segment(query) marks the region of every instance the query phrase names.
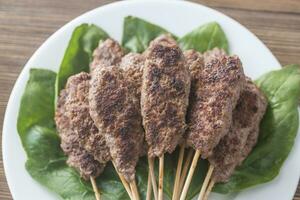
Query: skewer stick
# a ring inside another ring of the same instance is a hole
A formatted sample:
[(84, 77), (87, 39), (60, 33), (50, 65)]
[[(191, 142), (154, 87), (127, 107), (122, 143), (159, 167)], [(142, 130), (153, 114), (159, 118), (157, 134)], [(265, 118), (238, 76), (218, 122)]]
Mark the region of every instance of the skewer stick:
[(135, 200), (140, 200), (139, 193), (137, 187), (136, 182), (134, 179), (131, 183), (130, 181), (130, 186), (134, 199)]
[(154, 199), (157, 200), (158, 200), (158, 194), (156, 180), (154, 170), (154, 158), (152, 158), (148, 157), (148, 161), (150, 176), (151, 177), (152, 187), (154, 195)]
[(125, 188), (125, 189), (127, 192), (130, 198), (132, 199), (133, 196), (132, 195), (131, 189), (130, 188), (124, 177), (124, 176), (119, 173), (118, 174), (122, 183)]
[(210, 164), (209, 169), (206, 176), (204, 181), (199, 195), (198, 200), (203, 200), (205, 193), (206, 190), (208, 186), (209, 182), (211, 178), (212, 173), (214, 169), (214, 167), (215, 166), (211, 165)]
[(146, 200), (151, 200), (151, 195), (152, 191), (150, 190), (152, 190), (152, 186), (151, 179), (150, 171), (149, 169), (148, 176), (147, 189)]
[(177, 198), (179, 198), (179, 195), (182, 190), (183, 186), (185, 182), (189, 167), (192, 160), (193, 152), (194, 151), (191, 147), (191, 150), (190, 148), (185, 162), (184, 165), (183, 169), (181, 174), (179, 187), (178, 192)]
[(131, 200), (132, 198), (132, 193), (130, 188), (128, 184), (123, 175), (119, 173), (114, 163), (115, 162), (112, 162), (115, 168), (116, 172), (117, 172), (122, 183), (130, 198)]
[(92, 184), (92, 185), (95, 195), (96, 200), (101, 200), (100, 194), (98, 189), (97, 186), (96, 182), (94, 178), (94, 176), (93, 178), (91, 175), (90, 180)]
[(195, 170), (197, 165), (198, 160), (200, 156), (200, 152), (198, 149), (195, 153), (190, 169), (185, 183), (183, 189), (182, 193), (180, 197), (180, 200), (185, 200), (189, 187), (190, 184)]
[(180, 182), (181, 173), (183, 160), (185, 148), (185, 144), (182, 144), (180, 147), (180, 149), (178, 161), (176, 174), (175, 179), (174, 185), (173, 192), (172, 200), (176, 200), (178, 195), (178, 191)]
[(164, 154), (160, 157), (159, 158), (159, 185), (158, 196), (158, 200), (163, 200), (163, 185), (164, 169)]
[(215, 183), (215, 180), (213, 179), (211, 180), (206, 192), (203, 200), (208, 200), (208, 198), (210, 194)]

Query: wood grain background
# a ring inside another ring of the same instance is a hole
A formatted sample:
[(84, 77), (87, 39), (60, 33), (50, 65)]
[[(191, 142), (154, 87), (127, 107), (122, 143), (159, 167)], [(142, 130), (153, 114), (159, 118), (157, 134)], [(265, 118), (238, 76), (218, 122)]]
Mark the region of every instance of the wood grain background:
[[(0, 121), (2, 122), (7, 102), (14, 83), (23, 67), (26, 62), (37, 48), (55, 31), (69, 21), (79, 15), (91, 9), (104, 5), (114, 1), (104, 0), (78, 0), (74, 1), (68, 0), (0, 0), (0, 105)], [(254, 0), (250, 1), (232, 0), (194, 0), (194, 1), (214, 8), (234, 18), (258, 36), (271, 50), (283, 65), (293, 63), (300, 63), (300, 0)], [(0, 200), (8, 200), (12, 199), (7, 185), (3, 169), (2, 154), (1, 152), (0, 167)], [(300, 186), (295, 194), (294, 200), (300, 200)], [(0, 129), (2, 132), (2, 124), (0, 122)]]

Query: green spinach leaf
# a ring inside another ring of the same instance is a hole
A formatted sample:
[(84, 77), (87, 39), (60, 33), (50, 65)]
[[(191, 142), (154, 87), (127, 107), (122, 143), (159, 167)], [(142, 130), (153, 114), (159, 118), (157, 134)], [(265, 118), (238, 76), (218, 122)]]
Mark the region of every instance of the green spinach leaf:
[[(17, 128), (19, 132), (22, 139), (24, 138), (25, 132), (29, 130), (32, 126), (38, 125), (43, 126), (49, 128), (53, 128), (54, 126), (53, 118), (54, 114), (54, 106), (53, 102), (54, 92), (54, 85), (56, 77), (56, 73), (49, 70), (37, 69), (30, 69), (30, 76), (23, 95), (21, 101), (19, 113), (18, 118)], [(30, 118), (26, 117), (30, 116)]]
[(165, 33), (168, 33), (168, 31), (161, 27), (151, 23), (139, 18), (131, 16), (127, 16), (124, 20), (123, 34), (122, 43), (123, 47), (124, 47), (132, 52), (138, 52), (140, 53), (144, 51), (148, 46), (150, 41), (151, 41), (158, 36)]
[(108, 37), (107, 33), (96, 25), (83, 24), (77, 27), (76, 27), (69, 42), (68, 46), (66, 50), (59, 70), (57, 75), (56, 90), (56, 95), (58, 95), (59, 91), (64, 87), (67, 80), (70, 76), (78, 73), (84, 71), (89, 72), (89, 64), (92, 58), (93, 51), (97, 46), (99, 41), (107, 38)]
[(268, 99), (269, 104), (265, 115), (261, 123), (260, 136), (257, 144), (251, 153), (239, 168), (236, 170), (228, 183), (215, 185), (215, 191), (223, 193), (237, 192), (249, 187), (270, 181), (277, 176), (283, 163), (286, 159), (292, 148), (298, 129), (299, 124), (298, 107), (298, 102), (300, 95), (300, 67), (297, 65), (291, 65), (279, 70), (270, 72), (258, 79), (256, 82)]
[(26, 164), (26, 168), (27, 170), (33, 178), (51, 190), (57, 193), (64, 198), (69, 199), (82, 199), (83, 196), (88, 197), (84, 199), (93, 199), (93, 195), (91, 187), (86, 183), (82, 181), (77, 173), (66, 165), (66, 159), (60, 147), (60, 140), (55, 129), (54, 116), (54, 104), (55, 84), (56, 74), (52, 71), (40, 69), (30, 69), (30, 77), (21, 100), (17, 126), (20, 137), (28, 158)]
[[(159, 26), (146, 21), (137, 17), (127, 16), (124, 21), (124, 25), (122, 43), (123, 46), (132, 52), (143, 52), (148, 46), (150, 41), (160, 35), (168, 32), (167, 30)], [(229, 51), (229, 47), (228, 42), (226, 36), (224, 32), (218, 23), (212, 22), (199, 27), (182, 37), (177, 40), (179, 44), (183, 50), (194, 49), (201, 52), (204, 52), (213, 48), (218, 47), (223, 49), (227, 52)]]
[(225, 34), (220, 25), (216, 22), (213, 22), (206, 24), (199, 27), (184, 36), (178, 40), (179, 45), (180, 45), (183, 50), (194, 49), (202, 53), (215, 47), (218, 47), (225, 50), (228, 54), (229, 50), (229, 47), (227, 39)]

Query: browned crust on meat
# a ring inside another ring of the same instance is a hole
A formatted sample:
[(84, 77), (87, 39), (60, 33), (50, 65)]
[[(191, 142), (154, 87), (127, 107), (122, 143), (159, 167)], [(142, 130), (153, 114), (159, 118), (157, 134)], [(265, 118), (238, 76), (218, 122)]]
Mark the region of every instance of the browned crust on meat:
[(189, 110), (187, 116), (189, 127), (187, 131), (187, 143), (195, 149), (200, 150), (203, 158), (207, 158), (211, 154), (213, 149), (219, 142), (222, 137), (228, 132), (232, 119), (232, 112), (237, 103), (238, 100), (245, 81), (245, 78), (240, 60), (237, 56), (223, 56), (216, 58), (212, 58), (210, 62), (205, 63), (205, 66), (203, 70), (199, 70), (199, 77), (191, 77), (194, 82), (193, 92), (191, 90)]
[(64, 89), (62, 90), (61, 90), (57, 101), (57, 105), (55, 115), (55, 119), (56, 125), (58, 132), (59, 135), (63, 135), (65, 130), (67, 130), (69, 127), (69, 121), (67, 117), (65, 115), (65, 106), (64, 106), (68, 95), (67, 91)]
[(121, 62), (120, 64), (120, 68), (122, 68), (129, 83), (130, 81), (132, 89), (135, 93), (135, 95), (139, 100), (140, 102), (141, 92), (142, 79), (143, 71), (143, 67), (145, 62), (145, 58), (142, 54), (134, 53), (129, 53), (123, 57)]
[(91, 64), (90, 65), (90, 71), (92, 72), (95, 68), (100, 67), (107, 67), (113, 65), (118, 65), (121, 61), (122, 58), (124, 54), (124, 52), (122, 48), (117, 41), (114, 40), (109, 38), (104, 41), (99, 41), (99, 43), (98, 47), (94, 50), (93, 55), (93, 60)]
[(151, 42), (150, 46), (147, 50), (146, 56), (146, 60), (143, 73), (142, 92), (141, 100), (143, 121), (146, 136), (146, 140), (149, 146), (148, 155), (152, 157), (156, 156), (160, 156), (166, 152), (173, 152), (184, 133), (186, 128), (185, 117), (188, 103), (188, 99), (190, 87), (190, 76), (188, 70), (184, 64), (184, 58), (182, 52), (175, 42), (175, 40), (168, 35), (163, 35)]
[[(196, 81), (202, 76), (200, 76), (202, 71), (204, 68), (204, 58), (201, 53), (198, 52), (194, 50), (188, 50), (184, 52), (185, 62), (186, 60), (186, 66), (189, 70), (191, 77), (191, 87), (192, 87), (194, 81), (196, 84)], [(193, 90), (191, 88), (191, 92), (190, 92), (191, 94)]]
[(75, 148), (74, 147), (72, 153), (68, 154), (67, 164), (72, 167), (76, 169), (80, 174), (80, 175), (83, 179), (88, 180), (91, 178), (89, 177), (97, 177), (103, 172), (105, 165), (101, 164), (95, 160), (93, 156), (83, 149), (79, 147)]
[(266, 110), (267, 105), (267, 101), (262, 93), (255, 85), (250, 79), (248, 79), (244, 89), (241, 94), (241, 96), (233, 114), (233, 122), (230, 129), (229, 133), (223, 138), (221, 140), (214, 150), (213, 155), (209, 159), (210, 163), (215, 166), (215, 169), (213, 175), (215, 182), (227, 182), (234, 170), (248, 155), (257, 141), (258, 136), (259, 132), (259, 125)]
[(55, 119), (58, 131), (61, 138), (61, 146), (63, 150), (68, 157), (67, 164), (70, 166), (75, 168), (86, 181), (91, 177), (96, 177), (104, 170), (104, 165), (102, 165), (95, 160), (92, 155), (90, 155), (87, 151), (80, 147), (78, 135), (74, 133), (70, 125), (70, 119), (66, 115), (66, 106), (65, 106), (68, 95), (68, 93), (66, 90), (62, 90), (58, 99), (56, 112), (55, 113)]
[[(120, 66), (124, 71), (124, 75), (126, 79), (128, 82), (128, 86), (134, 95), (135, 95), (137, 103), (134, 104), (138, 106), (136, 109), (137, 109), (140, 116), (141, 127), (142, 126), (141, 105), (140, 107), (141, 91), (142, 81), (143, 69), (145, 62), (145, 56), (142, 54), (134, 53), (130, 53), (126, 55), (122, 58), (120, 65)], [(143, 141), (143, 147), (140, 151), (140, 156), (143, 156), (147, 154), (148, 150), (148, 146), (146, 142), (147, 141)], [(144, 136), (144, 131), (142, 127), (143, 134)]]
[(66, 114), (70, 120), (70, 125), (75, 133), (78, 135), (80, 145), (85, 149), (91, 154), (92, 154), (97, 161), (104, 164), (110, 160), (110, 155), (109, 150), (106, 144), (104, 136), (97, 128), (94, 124), (94, 122), (90, 116), (89, 111), (89, 99), (88, 101), (89, 88), (90, 74), (83, 72), (78, 74), (70, 77), (67, 82), (66, 87), (67, 92), (68, 90), (68, 97), (66, 101), (65, 106), (67, 111)]
[(252, 130), (248, 136), (247, 141), (245, 146), (241, 152), (241, 155), (239, 159), (238, 160), (238, 165), (240, 165), (243, 161), (249, 154), (252, 150), (256, 144), (259, 136), (260, 123), (267, 109), (268, 103), (266, 96), (258, 89), (260, 88), (256, 88), (258, 91), (258, 95), (259, 103), (257, 107), (257, 116), (256, 121), (254, 121)]
[[(193, 101), (194, 96), (193, 95), (193, 91), (195, 91), (197, 87), (197, 81), (200, 77), (202, 71), (204, 67), (204, 58), (201, 53), (198, 52), (194, 50), (188, 50), (184, 52), (185, 64), (185, 65), (188, 69), (191, 77), (191, 82), (189, 98), (189, 103), (187, 112), (189, 112), (190, 106)], [(185, 144), (186, 142), (186, 135), (187, 137), (186, 133), (182, 139), (181, 143)], [(188, 124), (187, 124), (188, 126), (190, 125)], [(188, 123), (188, 118), (187, 121)]]
[(90, 84), (90, 91), (89, 95), (90, 105), (90, 113), (97, 127), (104, 132), (107, 144), (109, 146), (111, 155), (118, 171), (125, 176), (126, 179), (130, 182), (135, 178), (135, 167), (138, 161), (143, 142), (143, 130), (141, 124), (140, 108), (139, 103), (139, 98), (137, 98), (136, 94), (132, 89), (130, 81), (124, 74), (123, 70), (115, 66), (104, 68), (98, 68), (94, 70)]

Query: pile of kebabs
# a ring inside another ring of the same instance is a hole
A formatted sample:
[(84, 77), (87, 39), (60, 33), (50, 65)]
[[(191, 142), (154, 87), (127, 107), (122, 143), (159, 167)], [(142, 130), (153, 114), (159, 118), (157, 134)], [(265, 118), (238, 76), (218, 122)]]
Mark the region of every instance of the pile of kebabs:
[[(61, 141), (61, 147), (68, 156), (68, 164), (78, 170), (82, 177), (86, 180), (91, 180), (97, 199), (101, 198), (95, 183), (95, 179), (103, 170), (108, 162), (112, 162), (130, 198), (136, 200), (140, 199), (135, 179), (135, 169), (140, 157), (147, 155), (149, 167), (147, 199), (151, 199), (152, 191), (155, 200), (163, 200), (163, 182), (164, 154), (173, 152), (179, 146), (180, 150), (172, 200), (185, 199), (199, 158), (208, 159), (211, 164), (201, 190), (198, 199), (207, 199), (210, 192), (215, 183), (228, 181), (235, 168), (240, 165), (256, 144), (259, 132), (259, 125), (267, 107), (267, 101), (262, 93), (249, 78), (244, 75), (242, 64), (237, 56), (229, 56), (222, 50), (216, 48), (202, 54), (193, 50), (183, 52), (171, 35), (166, 34), (158, 37), (152, 41), (143, 54), (131, 53), (125, 55), (124, 51), (116, 41), (109, 39), (100, 42), (93, 54), (93, 60), (90, 65), (90, 73), (82, 72), (72, 76), (68, 80), (66, 86), (60, 93), (58, 100), (55, 118)], [(159, 157), (159, 167), (158, 188), (154, 172), (154, 157)], [(185, 148), (190, 148), (188, 155), (184, 156)], [(182, 164), (185, 156), (186, 163)]]

